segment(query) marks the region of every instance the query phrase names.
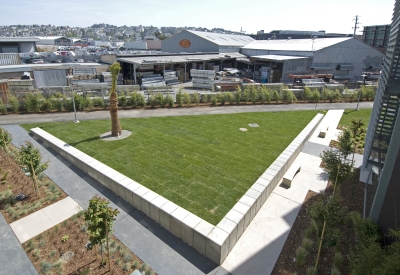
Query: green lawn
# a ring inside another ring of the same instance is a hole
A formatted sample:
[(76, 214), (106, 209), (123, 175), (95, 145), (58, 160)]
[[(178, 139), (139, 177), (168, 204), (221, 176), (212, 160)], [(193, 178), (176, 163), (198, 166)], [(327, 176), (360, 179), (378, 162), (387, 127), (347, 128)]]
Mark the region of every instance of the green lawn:
[[(22, 125), (26, 130), (36, 127), (40, 127), (59, 138), (179, 205), (214, 225), (218, 223), (248, 189), (318, 112), (315, 111), (299, 111), (295, 112), (242, 113), (238, 114), (128, 119), (120, 120), (123, 129), (131, 130), (133, 134), (128, 138), (119, 141), (107, 142), (99, 139), (100, 135), (110, 130), (110, 120), (82, 121), (78, 124), (70, 123), (46, 123)], [(248, 123), (256, 123), (261, 127), (249, 128)], [(247, 128), (248, 132), (239, 131), (239, 128)]]
[(367, 128), (372, 111), (372, 107), (371, 109), (360, 109), (357, 111), (353, 109), (347, 110), (345, 110), (341, 119), (339, 123), (339, 127), (341, 127), (345, 126), (350, 127), (352, 124), (352, 120), (355, 119), (362, 119), (363, 123), (364, 121), (365, 128)]

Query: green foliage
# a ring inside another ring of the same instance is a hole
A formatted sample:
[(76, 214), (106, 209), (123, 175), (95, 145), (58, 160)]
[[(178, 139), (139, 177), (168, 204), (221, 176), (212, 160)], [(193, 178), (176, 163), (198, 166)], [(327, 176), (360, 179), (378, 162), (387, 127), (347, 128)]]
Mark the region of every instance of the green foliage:
[(47, 274), (50, 270), (52, 268), (52, 264), (46, 261), (41, 261), (40, 264), (40, 266), (42, 274)]
[(192, 96), (193, 96), (193, 100), (197, 107), (198, 105), (199, 107), (200, 99), (200, 94), (198, 93), (193, 93)]
[(63, 111), (63, 105), (65, 98), (61, 97), (61, 98), (55, 95), (52, 95), (49, 99), (51, 105), (53, 109), (57, 110), (58, 111)]
[(51, 252), (50, 250), (49, 257), (51, 258), (55, 256), (57, 252), (56, 250), (52, 250)]
[(217, 104), (218, 100), (217, 96), (213, 94), (210, 99), (212, 105), (215, 106)]
[[(102, 98), (98, 97), (95, 97), (91, 100), (93, 100), (93, 105), (96, 107), (103, 107), (105, 106), (104, 101)], [(131, 105), (131, 100), (130, 103)]]
[(67, 242), (69, 238), (69, 236), (68, 235), (64, 235), (61, 239), (62, 242)]
[(18, 98), (10, 93), (8, 93), (8, 100), (9, 108), (12, 113), (17, 113), (19, 111), (20, 105)]
[(322, 99), (324, 100), (328, 100), (331, 104), (334, 101), (338, 100), (341, 96), (341, 94), (338, 89), (334, 90), (329, 90), (331, 89), (324, 88), (322, 94)]
[(4, 114), (3, 115), (7, 114), (7, 108), (6, 103), (5, 105), (0, 97), (0, 114)]
[(318, 103), (321, 97), (320, 92), (318, 90), (314, 90), (312, 93), (311, 99), (313, 103), (314, 102)]
[(142, 94), (135, 91), (131, 93), (130, 104), (133, 108), (137, 108), (137, 106), (141, 106), (145, 108), (146, 106), (146, 101), (143, 95)]
[(322, 194), (315, 203), (309, 206), (306, 211), (310, 218), (316, 222), (313, 224), (315, 232), (319, 236), (322, 231), (324, 222), (326, 221), (326, 224), (324, 237), (325, 241), (324, 244), (329, 247), (335, 246), (339, 242), (340, 236), (339, 232), (334, 228), (338, 225), (343, 223), (343, 218), (345, 214), (345, 209), (342, 204), (342, 198), (337, 194), (334, 196), (329, 196), (325, 194)]
[(307, 86), (305, 86), (304, 89), (303, 96), (303, 100), (311, 101), (313, 96), (313, 91)]
[(342, 158), (346, 158), (353, 152), (354, 146), (354, 139), (352, 131), (346, 127), (345, 127), (339, 135), (338, 138), (338, 147), (341, 152), (341, 156)]
[(137, 269), (139, 266), (139, 262), (138, 261), (134, 261), (132, 265), (133, 270), (134, 269)]
[(43, 95), (39, 93), (38, 93), (35, 95), (31, 92), (25, 96), (24, 105), (25, 111), (30, 112), (39, 112), (41, 108), (42, 103), (44, 100)]
[(234, 94), (234, 99), (237, 105), (240, 105), (241, 100), (242, 96), (242, 91), (240, 87), (238, 85), (236, 92)]
[(336, 252), (334, 256), (333, 262), (335, 267), (338, 269), (342, 266), (343, 260), (343, 256), (340, 252)]
[(172, 96), (168, 93), (166, 97), (165, 98), (165, 104), (169, 107), (171, 108), (174, 107), (174, 100)]
[(251, 89), (249, 85), (246, 85), (242, 93), (242, 99), (245, 104), (247, 104), (248, 100), (249, 102), (250, 97), (250, 93)]
[(182, 89), (181, 87), (176, 95), (176, 103), (177, 103), (179, 107), (183, 107), (184, 100), (183, 97)]
[(7, 154), (7, 149), (12, 140), (12, 136), (6, 130), (2, 128), (0, 128), (0, 145), (6, 154)]
[(34, 249), (33, 252), (33, 256), (36, 258), (40, 258), (41, 256), (41, 250), (39, 249)]
[(123, 92), (122, 95), (118, 97), (118, 105), (122, 107), (126, 107), (128, 102), (128, 100)]
[(44, 99), (41, 106), (40, 105), (40, 110), (43, 111), (49, 112), (53, 110), (54, 106), (53, 108), (53, 102), (49, 97), (48, 99)]
[(143, 263), (140, 267), (140, 269), (139, 267), (140, 272), (145, 272), (148, 268), (148, 267), (146, 263)]
[(106, 226), (107, 224), (108, 234), (112, 234), (113, 223), (118, 215), (119, 211), (108, 206), (110, 202), (107, 199), (99, 197), (97, 195), (90, 199), (88, 209), (84, 214), (85, 221), (89, 223), (88, 229), (89, 231), (89, 238), (90, 242), (94, 245), (101, 245), (106, 239)]
[(376, 92), (376, 88), (372, 86), (364, 86), (364, 84), (361, 88), (361, 98), (362, 98), (368, 101), (373, 100), (374, 100)]
[(235, 104), (234, 103), (234, 94), (230, 92), (226, 92), (225, 95), (225, 100), (231, 105)]
[(191, 101), (190, 96), (189, 94), (185, 92), (184, 94), (183, 92), (183, 103), (186, 104), (187, 107), (190, 107)]
[(154, 275), (154, 272), (150, 269), (148, 269), (145, 273), (145, 275)]
[(311, 250), (310, 249), (313, 243), (312, 240), (306, 237), (302, 239), (302, 246), (307, 252)]
[(278, 92), (277, 91), (273, 91), (271, 96), (271, 100), (275, 102), (275, 103), (279, 103), (280, 97)]
[(299, 267), (304, 265), (306, 257), (307, 257), (308, 253), (306, 249), (304, 247), (300, 246), (296, 249), (295, 255), (296, 259), (296, 263)]
[(285, 85), (281, 90), (280, 95), (280, 99), (281, 97), (282, 102), (291, 104), (292, 102), (297, 100), (296, 97), (293, 92), (289, 90)]
[(221, 105), (225, 105), (226, 99), (226, 93), (224, 92), (222, 92), (218, 94), (219, 100)]
[(258, 103), (259, 97), (258, 91), (256, 86), (251, 86), (250, 93), (250, 99), (252, 103), (252, 104), (256, 104), (257, 101)]
[(308, 267), (306, 270), (306, 274), (309, 275), (317, 275), (317, 269), (316, 271), (315, 267)]
[(343, 154), (339, 151), (331, 148), (323, 151), (321, 157), (324, 163), (324, 170), (328, 175), (330, 180), (334, 183), (337, 176), (337, 184), (339, 185), (346, 180), (352, 175), (352, 169), (351, 160), (344, 159)]
[(20, 165), (25, 169), (25, 171), (29, 172), (31, 177), (33, 177), (34, 173), (35, 175), (39, 175), (40, 174), (46, 170), (49, 164), (49, 162), (41, 163), (42, 159), (41, 154), (38, 148), (35, 148), (31, 142), (27, 141), (24, 143), (27, 145), (21, 145), (19, 153), (17, 157), (17, 160)]
[(202, 97), (202, 102), (206, 104), (209, 103), (209, 95), (207, 94), (203, 94)]
[(338, 268), (334, 267), (333, 267), (331, 271), (331, 275), (340, 275), (341, 274)]

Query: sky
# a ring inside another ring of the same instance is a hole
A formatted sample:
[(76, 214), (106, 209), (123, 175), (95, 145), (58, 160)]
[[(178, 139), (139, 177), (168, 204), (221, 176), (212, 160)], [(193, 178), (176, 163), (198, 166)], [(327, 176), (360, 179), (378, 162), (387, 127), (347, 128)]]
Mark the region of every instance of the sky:
[(124, 25), (131, 26), (158, 26), (189, 27), (222, 28), (233, 31), (238, 31), (242, 29), (248, 34), (256, 33), (259, 29), (267, 32), (274, 30), (287, 30), (318, 31), (322, 30), (333, 33), (353, 33), (354, 19), (358, 14), (360, 24), (356, 34), (362, 34), (362, 26), (390, 24), (395, 0), (338, 0), (332, 1), (322, 0), (318, 1), (312, 0), (249, 0), (232, 0), (228, 1), (208, 0), (198, 0), (194, 1), (186, 0), (107, 0), (67, 0), (12, 0), (0, 0), (1, 13), (0, 25), (35, 24), (49, 24), (59, 26), (82, 27), (88, 27), (96, 23), (105, 23), (120, 26)]

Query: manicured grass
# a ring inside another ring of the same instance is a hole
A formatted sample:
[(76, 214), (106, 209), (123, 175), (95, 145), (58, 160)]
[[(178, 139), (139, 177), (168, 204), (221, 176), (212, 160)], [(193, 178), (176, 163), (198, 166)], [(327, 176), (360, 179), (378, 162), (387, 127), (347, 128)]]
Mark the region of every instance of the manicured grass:
[(357, 111), (353, 109), (349, 109), (351, 110), (345, 110), (341, 119), (339, 123), (339, 127), (341, 127), (345, 126), (350, 127), (352, 124), (352, 120), (355, 119), (362, 119), (363, 122), (365, 126), (363, 127), (367, 128), (370, 118), (372, 111), (372, 109), (360, 109)]
[[(120, 119), (122, 128), (133, 132), (130, 137), (119, 141), (107, 142), (99, 139), (100, 135), (110, 130), (110, 120), (96, 121), (82, 121), (78, 124), (70, 123), (48, 123), (21, 125), (27, 130), (35, 127), (39, 127), (68, 143), (170, 200), (214, 225), (218, 223), (248, 189), (308, 123), (316, 115), (316, 111), (299, 111), (295, 112), (242, 113), (238, 114), (128, 119)], [(253, 128), (249, 127), (248, 123), (256, 123), (261, 127)], [(239, 128), (248, 128), (247, 132), (239, 131)]]

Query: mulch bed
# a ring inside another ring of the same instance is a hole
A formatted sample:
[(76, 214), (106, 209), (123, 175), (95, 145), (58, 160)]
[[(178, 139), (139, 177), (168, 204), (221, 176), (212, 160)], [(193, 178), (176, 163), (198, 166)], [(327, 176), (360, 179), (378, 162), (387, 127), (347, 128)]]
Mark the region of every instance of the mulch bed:
[[(8, 223), (11, 223), (32, 213), (58, 201), (68, 196), (55, 184), (47, 177), (45, 176), (39, 179), (39, 183), (40, 197), (34, 192), (32, 179), (23, 172), (21, 168), (12, 157), (8, 156), (8, 161), (4, 151), (0, 148), (0, 166), (3, 172), (9, 169), (10, 173), (6, 183), (0, 185), (0, 210)], [(26, 199), (20, 202), (13, 204), (11, 202), (11, 207), (8, 206), (9, 203), (5, 197), (12, 197), (20, 193), (26, 194)], [(16, 153), (18, 149), (11, 146), (9, 150), (11, 150)]]
[[(110, 245), (111, 263), (111, 267), (112, 273), (108, 271), (109, 265), (103, 266), (102, 261), (101, 251), (99, 247), (94, 247), (90, 250), (86, 249), (86, 245), (89, 241), (89, 236), (87, 232), (87, 225), (83, 218), (82, 212), (67, 220), (24, 243), (22, 245), (26, 253), (40, 274), (60, 274), (77, 275), (84, 274), (85, 270), (91, 269), (85, 274), (96, 275), (104, 274), (127, 275), (131, 274), (134, 270), (142, 268), (143, 262), (127, 248), (116, 238), (112, 236), (109, 241)], [(62, 258), (67, 259), (66, 255), (71, 257), (68, 262), (61, 260)], [(106, 259), (106, 250), (104, 247), (103, 254), (103, 258)], [(62, 241), (63, 236), (68, 236), (67, 241)], [(151, 270), (145, 274), (154, 274)], [(148, 270), (148, 267), (143, 269)]]
[[(313, 233), (311, 239), (313, 243), (312, 247), (309, 252), (304, 265), (300, 267), (295, 263), (295, 251), (301, 245), (306, 229), (311, 225), (311, 220), (305, 210), (316, 201), (320, 195), (310, 190), (305, 199), (288, 237), (277, 261), (273, 270), (272, 275), (285, 274), (283, 275), (302, 274), (306, 274), (306, 268), (315, 265), (318, 250), (319, 238)], [(355, 211), (362, 215), (364, 198), (364, 188), (365, 184), (359, 181), (359, 170), (356, 170), (352, 178), (341, 184), (340, 189), (341, 195), (343, 199), (342, 205), (346, 213)], [(340, 238), (339, 252), (343, 255), (343, 263), (340, 268), (341, 274), (350, 274), (350, 265), (348, 257), (351, 247), (355, 246), (355, 235), (350, 221), (345, 219), (344, 223), (338, 226), (341, 233)], [(335, 248), (323, 248), (319, 261), (318, 268), (318, 274), (330, 274), (333, 267), (333, 260), (335, 252)], [(369, 190), (367, 198), (368, 203), (372, 201), (376, 188), (376, 184), (367, 186)], [(326, 191), (327, 194), (332, 194), (333, 190), (332, 184), (329, 181)]]

